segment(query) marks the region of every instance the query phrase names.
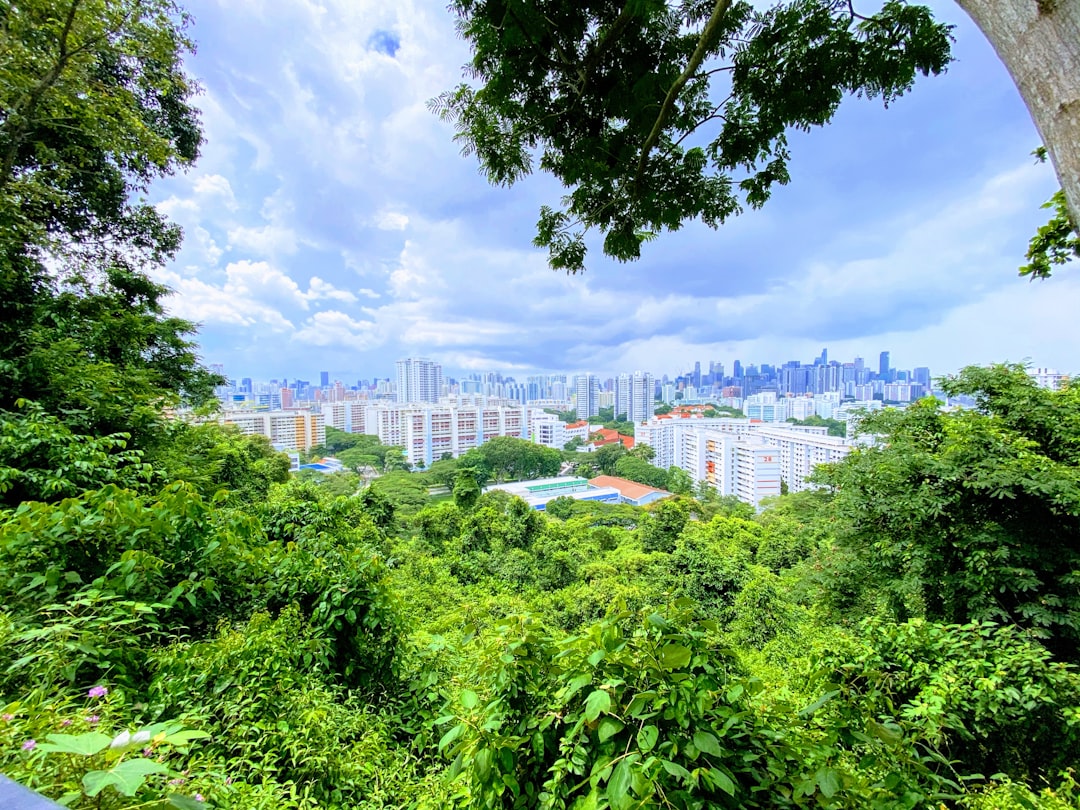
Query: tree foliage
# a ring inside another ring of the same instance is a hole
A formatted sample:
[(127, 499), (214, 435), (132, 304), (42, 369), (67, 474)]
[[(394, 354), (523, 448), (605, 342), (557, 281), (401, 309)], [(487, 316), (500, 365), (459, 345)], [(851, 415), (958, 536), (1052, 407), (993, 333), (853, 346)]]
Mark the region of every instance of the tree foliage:
[(556, 176), (568, 190), (560, 208), (543, 206), (534, 243), (549, 250), (551, 267), (576, 272), (584, 269), (586, 229), (596, 228), (604, 234), (603, 252), (622, 261), (638, 258), (642, 242), (695, 218), (715, 228), (744, 208), (762, 206), (775, 185), (789, 182), (787, 132), (828, 124), (846, 94), (883, 98), (886, 105), (912, 87), (917, 75), (941, 74), (949, 60), (949, 27), (935, 22), (927, 8), (890, 0), (874, 15), (861, 16), (850, 3), (825, 0), (795, 0), (761, 8), (743, 0), (610, 2), (454, 0), (460, 32), (474, 51), (467, 69), (477, 86), (463, 85), (436, 98), (431, 106), (455, 127), (464, 152), (475, 156), (491, 183), (512, 185), (536, 166)]
[(863, 428), (884, 438), (877, 446), (860, 449), (820, 478), (836, 489), (835, 509), (846, 524), (845, 541), (861, 560), (899, 618), (922, 615), (933, 620), (954, 623), (989, 621), (1016, 623), (1073, 659), (1080, 644), (1080, 583), (1076, 575), (1080, 561), (1080, 479), (1077, 474), (1080, 443), (1080, 390), (1070, 385), (1056, 392), (1037, 387), (1022, 367), (1001, 365), (988, 368), (971, 367), (941, 383), (950, 396), (965, 394), (976, 398), (976, 409), (948, 412), (934, 399), (922, 400), (904, 411), (887, 410), (866, 419)]

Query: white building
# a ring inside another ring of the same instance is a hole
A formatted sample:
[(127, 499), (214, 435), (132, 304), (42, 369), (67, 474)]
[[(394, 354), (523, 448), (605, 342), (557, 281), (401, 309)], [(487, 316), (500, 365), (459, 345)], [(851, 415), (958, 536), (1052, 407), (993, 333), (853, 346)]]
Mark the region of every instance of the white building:
[(765, 422), (785, 422), (789, 417), (789, 407), (786, 400), (778, 400), (774, 392), (764, 392), (745, 398), (743, 406), (743, 411), (749, 419)]
[(578, 419), (586, 419), (599, 414), (599, 381), (596, 375), (588, 373), (584, 373), (575, 376), (574, 380), (575, 400), (575, 408)]
[(347, 433), (365, 433), (365, 415), (370, 403), (364, 399), (329, 403), (323, 404), (321, 408), (324, 418), (325, 424)]
[(441, 365), (433, 361), (422, 358), (411, 358), (397, 361), (397, 402), (402, 404), (413, 403), (437, 403), (442, 394), (443, 378)]
[(364, 433), (377, 436), (381, 444), (403, 447), (408, 463), (425, 468), (448, 452), (454, 458), (498, 435), (528, 439), (528, 424), (525, 406), (518, 405), (465, 405), (449, 404), (427, 405), (395, 405), (371, 404), (364, 410)]
[(1039, 387), (1055, 390), (1059, 389), (1065, 381), (1069, 379), (1068, 375), (1059, 373), (1056, 369), (1048, 368), (1036, 368), (1029, 369), (1028, 373)]
[(637, 423), (645, 421), (653, 416), (655, 380), (649, 372), (636, 371), (631, 374), (624, 373), (618, 375), (615, 379), (615, 416), (626, 415), (627, 421)]
[(779, 451), (779, 460), (780, 473), (790, 492), (798, 492), (813, 488), (805, 480), (818, 465), (838, 461), (851, 452), (852, 444), (847, 439), (827, 435), (827, 428), (788, 426), (763, 426), (755, 431), (756, 440)]
[(224, 411), (219, 416), (219, 421), (224, 424), (233, 425), (244, 435), (263, 435), (268, 437), (272, 445), (279, 450), (304, 451), (325, 443), (325, 423), (323, 414), (300, 410), (288, 411)]
[(722, 495), (734, 495), (745, 502), (758, 505), (763, 497), (780, 494), (781, 481), (786, 483), (790, 491), (801, 491), (810, 487), (805, 479), (818, 464), (837, 461), (851, 451), (852, 444), (845, 439), (828, 436), (826, 428), (773, 424), (733, 418), (671, 418), (657, 417), (635, 428), (636, 443), (650, 445), (655, 451), (654, 465), (664, 468), (676, 466), (686, 471), (695, 483), (706, 482)]

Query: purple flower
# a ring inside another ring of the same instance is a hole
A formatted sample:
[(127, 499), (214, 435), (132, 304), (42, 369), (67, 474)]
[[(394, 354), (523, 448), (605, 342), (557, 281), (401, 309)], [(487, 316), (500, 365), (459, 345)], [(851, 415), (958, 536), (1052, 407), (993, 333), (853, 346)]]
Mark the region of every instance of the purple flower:
[(183, 784), (186, 780), (182, 778), (174, 778), (170, 780), (168, 784), (175, 786)]
[(71, 725), (73, 721), (69, 718), (68, 718), (61, 721), (61, 727), (67, 727)]
[(194, 795), (194, 799), (199, 802), (203, 802), (204, 800), (203, 796), (199, 793), (195, 793)]
[(91, 725), (96, 725), (100, 720), (100, 716), (95, 714), (96, 715), (91, 715), (86, 718), (87, 723)]
[(142, 749), (142, 752), (145, 757), (149, 757), (153, 755), (153, 749), (149, 747), (147, 747)]
[(27, 751), (33, 750), (36, 746), (36, 741), (33, 739), (29, 739), (22, 743), (22, 750)]
[(5, 722), (9, 722), (14, 719), (14, 715), (9, 713), (4, 713), (0, 716), (0, 720), (3, 720)]
[(231, 785), (233, 781), (233, 777), (230, 776), (225, 779), (225, 785)]
[(108, 694), (108, 690), (105, 686), (99, 685), (95, 685), (88, 690), (87, 696), (91, 698), (100, 698)]

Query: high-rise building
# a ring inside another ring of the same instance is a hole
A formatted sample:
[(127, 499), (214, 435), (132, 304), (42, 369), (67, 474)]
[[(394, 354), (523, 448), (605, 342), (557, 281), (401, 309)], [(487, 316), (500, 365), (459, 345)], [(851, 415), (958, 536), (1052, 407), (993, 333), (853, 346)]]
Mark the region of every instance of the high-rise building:
[(650, 372), (636, 371), (630, 375), (627, 416), (628, 421), (638, 423), (645, 421), (653, 416), (655, 396), (655, 380)]
[(918, 383), (922, 384), (927, 391), (931, 390), (931, 375), (929, 367), (916, 367), (913, 371), (913, 380)]
[(890, 354), (887, 350), (880, 353), (879, 362), (879, 376), (881, 379), (888, 380), (890, 371)]
[(327, 388), (329, 385), (329, 371), (320, 371), (320, 388)]
[(431, 360), (423, 358), (410, 358), (397, 361), (397, 403), (437, 403), (441, 394), (443, 378), (441, 365)]
[(736, 379), (741, 379), (743, 376), (743, 369), (742, 364), (740, 360), (736, 359), (733, 366), (733, 377)]
[(578, 419), (586, 419), (599, 414), (599, 382), (596, 375), (588, 373), (575, 375), (575, 408)]

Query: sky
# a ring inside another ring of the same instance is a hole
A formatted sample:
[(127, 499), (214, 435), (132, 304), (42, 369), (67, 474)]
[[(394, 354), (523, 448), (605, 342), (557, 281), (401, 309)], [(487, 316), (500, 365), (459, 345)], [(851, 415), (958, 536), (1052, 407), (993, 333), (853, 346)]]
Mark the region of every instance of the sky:
[(645, 245), (642, 260), (625, 265), (605, 258), (594, 239), (584, 275), (552, 271), (531, 241), (540, 206), (560, 198), (559, 182), (539, 173), (508, 189), (489, 186), (426, 101), (461, 82), (468, 51), (443, 0), (186, 0), (198, 49), (187, 65), (203, 88), (197, 99), (207, 140), (195, 168), (154, 185), (150, 198), (186, 231), (182, 252), (156, 276), (175, 291), (168, 305), (173, 314), (198, 322), (203, 362), (223, 364), (227, 376), (317, 380), (320, 370), (346, 382), (393, 375), (396, 359), (419, 356), (439, 361), (450, 376), (489, 371), (520, 377), (530, 373), (592, 371), (603, 374), (642, 369), (675, 376), (701, 361), (757, 363), (808, 362), (828, 346), (830, 359), (875, 358), (888, 349), (894, 367), (930, 366), (935, 376), (971, 364), (1011, 361), (1080, 372), (1080, 264), (1068, 265), (1044, 283), (1018, 277), (1029, 237), (1049, 216), (1040, 206), (1058, 187), (1051, 169), (1030, 157), (1040, 138), (1011, 80), (986, 40), (955, 4), (932, 3), (938, 18), (955, 25), (954, 62), (944, 76), (919, 80), (911, 93), (884, 109), (880, 101), (848, 99), (830, 126), (791, 136), (791, 185), (778, 189), (764, 209), (747, 213), (714, 231), (696, 222)]

